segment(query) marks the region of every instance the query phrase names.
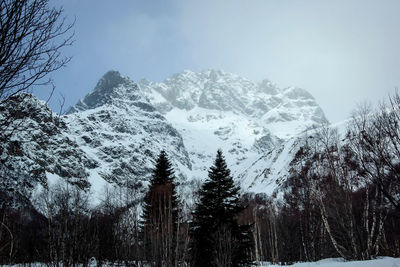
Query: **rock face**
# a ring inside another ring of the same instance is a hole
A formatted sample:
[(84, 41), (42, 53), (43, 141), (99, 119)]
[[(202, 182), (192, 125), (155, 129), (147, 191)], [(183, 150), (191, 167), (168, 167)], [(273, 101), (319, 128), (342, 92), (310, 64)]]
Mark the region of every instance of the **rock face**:
[(98, 186), (107, 183), (114, 183), (122, 185), (141, 186), (148, 181), (154, 164), (154, 160), (162, 149), (166, 150), (169, 156), (174, 159), (174, 164), (177, 171), (176, 173), (180, 183), (185, 183), (187, 178), (183, 173), (190, 171), (192, 167), (182, 139), (178, 131), (156, 110), (142, 93), (136, 83), (132, 82), (129, 78), (123, 77), (116, 71), (110, 71), (101, 78), (94, 90), (75, 105), (64, 118), (69, 126), (68, 133), (91, 158), (98, 163), (98, 168), (91, 172), (90, 180)]
[(33, 188), (40, 184), (43, 186), (47, 185), (47, 174), (52, 173), (61, 177), (85, 190), (91, 186), (88, 180), (90, 170), (96, 167), (96, 162), (89, 158), (76, 142), (66, 134), (67, 128), (64, 118), (52, 113), (46, 104), (31, 95), (25, 94), (12, 96), (7, 102), (0, 104), (0, 123), (2, 130), (0, 133), (0, 172), (1, 176), (0, 187), (2, 193), (2, 197), (9, 197), (16, 201), (28, 199)]
[(7, 141), (1, 144), (2, 175), (6, 176), (4, 188), (32, 188), (39, 184), (46, 185), (47, 178), (65, 179), (84, 188), (92, 187), (94, 191), (100, 192), (103, 186), (108, 183), (143, 187), (147, 183), (156, 157), (162, 149), (166, 150), (175, 168), (179, 183), (184, 188), (200, 179), (204, 179), (218, 149), (222, 149), (235, 178), (247, 190), (258, 192), (271, 192), (277, 188), (279, 177), (284, 177), (284, 162), (290, 161), (291, 150), (295, 149), (295, 137), (304, 131), (327, 122), (325, 116), (313, 97), (305, 90), (298, 88), (279, 88), (267, 80), (257, 83), (223, 71), (208, 70), (198, 73), (187, 71), (175, 75), (158, 84), (144, 80), (136, 83), (114, 71), (107, 72), (100, 80), (94, 90), (72, 107), (65, 116), (57, 116), (50, 111), (46, 104), (29, 95), (16, 96), (0, 107), (0, 121), (13, 114), (15, 132), (2, 132), (2, 138)]

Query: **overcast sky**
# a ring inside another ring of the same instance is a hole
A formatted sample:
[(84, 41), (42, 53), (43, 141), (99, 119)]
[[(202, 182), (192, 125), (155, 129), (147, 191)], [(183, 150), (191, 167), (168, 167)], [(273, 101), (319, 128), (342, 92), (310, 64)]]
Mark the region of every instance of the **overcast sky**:
[[(280, 87), (297, 86), (306, 89), (313, 94), (331, 122), (336, 122), (347, 118), (358, 103), (368, 101), (375, 104), (384, 99), (400, 85), (400, 1), (396, 0), (297, 0), (198, 0), (141, 0), (74, 0), (62, 1), (52, 0), (55, 5), (63, 4), (66, 16), (70, 19), (76, 18), (75, 29), (75, 44), (64, 52), (74, 57), (68, 66), (53, 75), (57, 88), (51, 104), (57, 112), (58, 93), (62, 93), (66, 99), (66, 106), (72, 105), (92, 90), (101, 76), (110, 69), (117, 70), (135, 81), (145, 78), (154, 81), (161, 81), (173, 74), (188, 69), (196, 71), (209, 68), (220, 69), (237, 74), (254, 81), (269, 79)], [(43, 91), (39, 95), (45, 99)]]

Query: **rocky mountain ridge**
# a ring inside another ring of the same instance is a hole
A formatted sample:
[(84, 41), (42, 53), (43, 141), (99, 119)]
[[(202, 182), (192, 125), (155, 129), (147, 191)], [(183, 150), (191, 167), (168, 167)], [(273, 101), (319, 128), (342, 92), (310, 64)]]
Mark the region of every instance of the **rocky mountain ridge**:
[[(20, 188), (25, 181), (31, 189), (39, 185), (46, 186), (46, 177), (51, 180), (66, 179), (80, 185), (83, 189), (91, 187), (98, 196), (106, 184), (114, 184), (144, 188), (148, 181), (155, 158), (161, 149), (165, 149), (172, 160), (181, 189), (187, 192), (205, 177), (218, 148), (223, 150), (233, 175), (246, 191), (273, 193), (279, 185), (278, 181), (284, 177), (285, 167), (294, 151), (296, 137), (304, 131), (327, 122), (325, 116), (313, 97), (305, 90), (297, 88), (281, 89), (267, 80), (257, 83), (223, 71), (208, 70), (198, 73), (187, 71), (174, 75), (161, 83), (155, 83), (144, 80), (136, 83), (114, 71), (107, 72), (100, 80), (92, 92), (84, 97), (63, 116), (58, 116), (50, 111), (45, 103), (39, 101), (32, 96), (19, 98), (21, 102), (11, 106), (1, 107), (4, 114), (33, 107), (22, 117), (23, 121), (16, 134), (1, 150), (2, 159), (23, 165), (18, 175), (3, 173), (13, 181), (13, 177), (22, 176), (31, 177), (3, 187)], [(28, 144), (18, 153), (13, 153), (12, 144), (16, 140)], [(47, 140), (43, 143), (35, 145), (40, 138)], [(31, 132), (37, 132), (33, 139), (28, 136)], [(43, 158), (51, 164), (40, 163)], [(46, 132), (45, 127), (50, 127), (54, 130)], [(15, 163), (7, 166), (15, 169)], [(35, 175), (36, 168), (41, 175)]]

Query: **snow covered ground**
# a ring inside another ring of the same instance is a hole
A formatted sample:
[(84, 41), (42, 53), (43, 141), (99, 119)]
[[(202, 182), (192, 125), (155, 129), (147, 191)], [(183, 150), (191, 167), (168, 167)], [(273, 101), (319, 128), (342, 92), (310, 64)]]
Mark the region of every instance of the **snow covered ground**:
[[(298, 267), (354, 267), (400, 267), (400, 258), (383, 257), (378, 259), (363, 261), (347, 261), (347, 262), (340, 258), (336, 258), (324, 259), (316, 262), (312, 262), (296, 263), (289, 266)], [(281, 266), (283, 265), (278, 265), (266, 263), (257, 266), (263, 266), (274, 267)]]
[[(292, 265), (285, 265), (283, 266), (302, 267), (343, 267), (341, 266), (348, 267), (400, 267), (400, 258), (383, 257), (381, 258), (372, 260), (360, 261), (345, 261), (340, 258), (333, 258), (325, 259), (315, 262), (310, 262), (296, 263)], [(278, 267), (284, 265), (280, 265), (264, 263), (257, 265), (252, 266), (259, 266)], [(28, 266), (40, 267), (45, 266), (49, 266), (42, 263), (33, 263)], [(93, 267), (97, 266), (97, 262), (93, 259), (89, 264), (89, 266)], [(17, 264), (13, 265), (2, 265), (6, 267), (10, 267), (23, 266), (22, 264)], [(117, 266), (117, 264), (103, 264), (103, 266)], [(123, 264), (119, 264), (120, 267), (124, 266)]]

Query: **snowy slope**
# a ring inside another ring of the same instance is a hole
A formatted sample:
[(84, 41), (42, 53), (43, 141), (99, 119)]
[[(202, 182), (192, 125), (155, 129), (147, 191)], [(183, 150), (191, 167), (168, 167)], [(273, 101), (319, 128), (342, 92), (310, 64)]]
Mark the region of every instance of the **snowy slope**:
[(286, 174), (284, 167), (290, 162), (291, 153), (295, 153), (293, 143), (294, 138), (306, 130), (311, 129), (327, 122), (325, 116), (313, 97), (305, 90), (298, 88), (287, 88), (281, 89), (267, 80), (257, 84), (233, 74), (214, 70), (207, 70), (199, 73), (187, 71), (175, 75), (161, 83), (153, 83), (145, 80), (139, 81), (139, 86), (152, 103), (180, 133), (190, 156), (193, 169), (190, 175), (197, 178), (204, 178), (218, 148), (222, 149), (235, 178), (240, 182), (245, 190), (272, 193), (279, 184), (279, 179), (284, 179)]

